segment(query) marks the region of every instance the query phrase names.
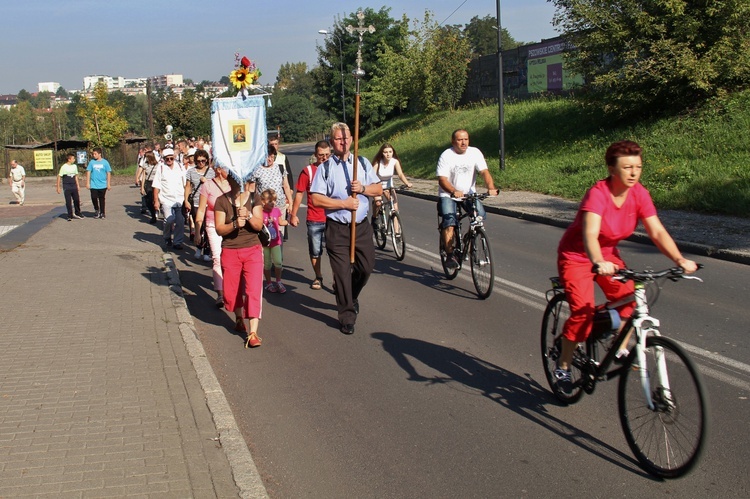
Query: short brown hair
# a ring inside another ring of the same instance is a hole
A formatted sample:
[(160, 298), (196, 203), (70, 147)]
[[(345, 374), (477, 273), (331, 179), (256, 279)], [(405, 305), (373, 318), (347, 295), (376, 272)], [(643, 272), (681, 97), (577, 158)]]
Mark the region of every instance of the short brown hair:
[(605, 154), (605, 162), (607, 166), (616, 166), (618, 158), (628, 156), (635, 156), (642, 157), (642, 148), (636, 142), (628, 140), (624, 140), (613, 143), (609, 146)]

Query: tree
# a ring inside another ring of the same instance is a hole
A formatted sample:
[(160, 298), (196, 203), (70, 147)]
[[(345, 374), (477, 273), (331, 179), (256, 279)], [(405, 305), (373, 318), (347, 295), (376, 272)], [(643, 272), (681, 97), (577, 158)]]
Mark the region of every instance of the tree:
[(61, 98), (66, 98), (70, 95), (69, 94), (64, 88), (65, 87), (60, 86), (55, 93), (55, 96)]
[[(345, 30), (348, 25), (357, 26), (359, 22), (355, 11), (345, 18), (337, 20), (334, 24), (331, 35), (327, 36), (322, 46), (317, 47), (319, 68), (312, 72), (316, 91), (323, 101), (322, 107), (331, 115), (341, 116), (341, 58), (337, 36), (341, 41), (341, 49), (343, 53), (344, 88), (346, 97), (346, 117), (354, 117), (354, 101), (356, 81), (350, 74), (356, 67), (358, 36), (350, 34)], [(370, 78), (378, 63), (378, 53), (381, 47), (391, 47), (396, 51), (402, 50), (405, 42), (400, 25), (403, 21), (395, 21), (390, 15), (390, 8), (382, 7), (378, 12), (369, 7), (363, 10), (365, 26), (372, 25), (377, 29), (373, 34), (364, 34), (362, 49), (362, 68), (368, 76), (360, 81), (361, 95), (369, 88)], [(382, 123), (383, 112), (362, 101), (360, 115), (361, 128), (366, 129), (375, 127)]]
[(313, 92), (314, 83), (312, 79), (312, 75), (308, 72), (306, 63), (302, 62), (296, 63), (285, 63), (279, 69), (276, 80), (275, 89), (278, 89), (302, 95), (309, 95)]
[(32, 98), (31, 94), (26, 90), (22, 89), (18, 92), (17, 97), (17, 101), (19, 102), (30, 101)]
[(84, 99), (78, 109), (78, 117), (83, 119), (82, 138), (95, 144), (100, 147), (112, 148), (119, 143), (128, 128), (128, 123), (121, 115), (121, 105), (117, 104), (112, 105), (108, 104), (108, 95), (106, 83), (100, 82), (95, 85), (92, 99)]
[[(488, 15), (482, 18), (476, 16), (471, 19), (464, 29), (464, 33), (470, 45), (473, 58), (486, 55), (496, 54), (498, 45), (497, 34), (497, 22), (496, 17)], [(502, 28), (502, 49), (506, 50), (515, 48), (522, 44), (514, 39), (507, 30), (506, 28)]]
[(146, 134), (148, 127), (148, 106), (147, 97), (144, 95), (135, 96), (126, 94), (120, 91), (114, 91), (108, 93), (108, 102), (110, 105), (117, 106), (121, 109), (121, 113), (128, 123), (128, 131), (138, 135)]
[(390, 106), (397, 109), (407, 109), (411, 112), (430, 112), (442, 109), (453, 109), (457, 104), (465, 88), (468, 71), (468, 63), (471, 55), (469, 43), (457, 26), (438, 26), (431, 12), (426, 11), (423, 23), (415, 21), (413, 30), (407, 32), (405, 47), (400, 51), (388, 46), (381, 46), (376, 70), (372, 79), (371, 90), (367, 92), (367, 106), (378, 105), (382, 109), (386, 109)]
[(171, 125), (173, 129), (172, 135), (177, 138), (186, 137), (208, 136), (211, 132), (210, 100), (198, 97), (194, 91), (186, 89), (181, 98), (170, 91), (154, 106), (154, 122), (156, 131), (165, 130), (166, 125)]
[(637, 116), (684, 109), (713, 96), (747, 87), (750, 83), (750, 3), (745, 0), (728, 0), (715, 2), (678, 0), (616, 0), (609, 2), (586, 0), (552, 0), (557, 9), (552, 23), (561, 28), (573, 48), (567, 54), (569, 69), (583, 76), (586, 84), (584, 97), (608, 112), (622, 116)]
[(325, 112), (316, 107), (310, 98), (295, 93), (283, 92), (278, 97), (273, 99), (273, 106), (268, 109), (267, 122), (274, 127), (278, 126), (281, 130), (285, 140), (291, 142), (300, 142), (312, 139), (318, 134), (324, 132), (332, 121)]

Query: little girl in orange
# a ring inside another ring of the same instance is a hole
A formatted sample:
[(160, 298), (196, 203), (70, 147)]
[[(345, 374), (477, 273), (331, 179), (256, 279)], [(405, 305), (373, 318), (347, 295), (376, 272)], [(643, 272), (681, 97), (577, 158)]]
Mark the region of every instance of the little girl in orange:
[[(286, 293), (286, 288), (281, 281), (282, 265), (283, 261), (282, 254), (282, 234), (278, 227), (288, 225), (288, 222), (283, 217), (280, 209), (275, 205), (277, 198), (276, 192), (272, 189), (267, 189), (261, 193), (261, 199), (263, 206), (263, 211), (264, 223), (268, 228), (271, 236), (269, 246), (263, 248), (264, 260), (264, 275), (266, 282), (265, 288), (267, 292), (276, 293)], [(271, 268), (274, 267), (275, 279), (274, 283), (271, 279)]]

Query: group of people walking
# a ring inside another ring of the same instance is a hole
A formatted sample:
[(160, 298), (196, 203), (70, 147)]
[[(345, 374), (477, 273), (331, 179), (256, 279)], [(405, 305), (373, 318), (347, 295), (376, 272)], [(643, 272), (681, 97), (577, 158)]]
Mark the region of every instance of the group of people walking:
[[(259, 333), (263, 291), (283, 294), (288, 291), (282, 280), (284, 230), (300, 226), (299, 209), (307, 196), (307, 244), (313, 275), (310, 286), (314, 291), (324, 288), (321, 261), (324, 247), (329, 257), (340, 332), (352, 335), (360, 309), (359, 298), (372, 273), (375, 260), (373, 233), (369, 218), (372, 203), (376, 208), (396, 175), (410, 187), (393, 146), (384, 143), (373, 161), (351, 155), (352, 135), (346, 123), (334, 123), (328, 140), (315, 143), (314, 158), (294, 183), (287, 158), (277, 149), (279, 137), (269, 139), (267, 158), (244, 184), (222, 165), (213, 162), (207, 149), (190, 148), (178, 157), (173, 148), (146, 148), (135, 178), (141, 190), (144, 211), (150, 215), (150, 223), (156, 223), (158, 213), (163, 221), (164, 248), (183, 249), (186, 222), (196, 247), (195, 257), (211, 262), (217, 305), (235, 313), (235, 330), (246, 335), (245, 348), (261, 346)], [(660, 251), (689, 273), (696, 271), (696, 263), (683, 257), (670, 235), (660, 222), (648, 191), (640, 183), (643, 151), (637, 143), (628, 140), (612, 143), (605, 153), (608, 176), (595, 184), (585, 195), (575, 219), (562, 238), (558, 248), (558, 269), (572, 312), (565, 325), (563, 347), (555, 375), (562, 391), (570, 389), (570, 363), (574, 347), (590, 335), (594, 313), (594, 282), (601, 287), (608, 300), (614, 301), (632, 292), (632, 284), (610, 279), (624, 265), (616, 245), (631, 235), (640, 221)], [(458, 128), (451, 137), (451, 147), (440, 156), (437, 166), (439, 193), (437, 205), (442, 236), (447, 254), (456, 225), (457, 207), (464, 195), (476, 192), (476, 177), (480, 174), (490, 196), (499, 195), (481, 150), (470, 146), (468, 130)], [(97, 218), (106, 219), (105, 197), (111, 186), (111, 167), (96, 148), (86, 170), (86, 179)], [(76, 156), (70, 154), (58, 173), (57, 192), (64, 191), (69, 220), (81, 218)], [(20, 205), (24, 202), (25, 170), (13, 160), (8, 181)], [(625, 320), (632, 312), (632, 303), (617, 310)], [(477, 201), (479, 214), (484, 216), (484, 207)]]
[[(103, 152), (101, 148), (94, 148), (92, 151), (93, 159), (89, 161), (86, 167), (86, 187), (90, 192), (92, 204), (95, 210), (94, 219), (105, 219), (105, 204), (106, 194), (111, 188), (111, 177), (112, 169), (108, 161), (103, 158)], [(64, 195), (68, 221), (84, 218), (81, 210), (79, 173), (75, 154), (66, 154), (66, 162), (59, 168), (56, 180), (56, 192)], [(26, 171), (16, 160), (12, 160), (9, 175), (9, 183), (18, 205), (24, 205), (26, 192)]]

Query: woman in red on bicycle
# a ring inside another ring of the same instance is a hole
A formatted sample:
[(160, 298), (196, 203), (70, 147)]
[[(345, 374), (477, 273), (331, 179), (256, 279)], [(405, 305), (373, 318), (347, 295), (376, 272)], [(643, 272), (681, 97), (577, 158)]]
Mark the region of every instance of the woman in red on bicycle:
[[(608, 301), (613, 302), (634, 292), (633, 282), (622, 283), (609, 277), (626, 266), (620, 257), (617, 244), (633, 233), (640, 219), (650, 238), (661, 252), (690, 274), (697, 269), (696, 263), (683, 257), (674, 241), (660, 221), (648, 190), (639, 183), (642, 170), (642, 149), (636, 142), (626, 140), (612, 143), (604, 154), (609, 173), (608, 177), (595, 183), (585, 194), (575, 219), (564, 234), (558, 247), (558, 271), (565, 290), (570, 309), (570, 316), (563, 327), (562, 350), (555, 374), (559, 390), (569, 393), (573, 389), (570, 365), (577, 344), (586, 340), (591, 331), (595, 309), (594, 281), (601, 287)], [(632, 303), (617, 309), (621, 316), (627, 319), (632, 313), (633, 307)]]

